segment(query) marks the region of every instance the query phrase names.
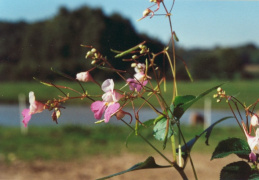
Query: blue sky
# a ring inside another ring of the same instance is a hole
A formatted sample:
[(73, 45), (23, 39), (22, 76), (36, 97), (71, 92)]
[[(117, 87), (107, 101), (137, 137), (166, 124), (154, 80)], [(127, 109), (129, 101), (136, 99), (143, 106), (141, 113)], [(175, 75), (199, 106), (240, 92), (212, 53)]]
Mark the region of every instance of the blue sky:
[[(180, 40), (179, 45), (185, 47), (191, 48), (192, 47), (213, 47), (217, 45), (224, 46), (237, 46), (246, 43), (251, 42), (259, 45), (259, 1), (236, 1), (232, 0), (228, 1), (204, 0), (176, 0), (172, 13), (172, 22), (174, 31), (176, 32)], [(41, 20), (46, 18), (50, 18), (56, 14), (60, 6), (64, 6), (71, 10), (78, 8), (83, 5), (87, 5), (91, 7), (101, 7), (107, 15), (108, 15), (114, 12), (119, 12), (126, 18), (130, 19), (137, 31), (146, 33), (167, 43), (170, 35), (168, 20), (163, 16), (156, 16), (151, 19), (149, 17), (138, 22), (136, 20), (142, 16), (142, 12), (148, 7), (152, 5), (148, 0), (0, 0), (0, 20), (16, 21), (21, 20), (32, 21)], [(170, 6), (173, 0), (164, 0), (165, 4)], [(165, 12), (161, 9), (157, 13), (161, 14)]]

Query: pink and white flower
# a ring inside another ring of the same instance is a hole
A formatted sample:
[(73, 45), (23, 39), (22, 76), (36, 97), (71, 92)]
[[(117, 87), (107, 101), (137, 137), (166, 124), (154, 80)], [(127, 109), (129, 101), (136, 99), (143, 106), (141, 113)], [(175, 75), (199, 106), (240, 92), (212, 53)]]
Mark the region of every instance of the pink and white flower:
[(35, 96), (33, 91), (29, 92), (29, 101), (30, 105), (29, 109), (24, 109), (22, 112), (22, 114), (24, 118), (22, 122), (23, 122), (25, 127), (27, 127), (27, 125), (31, 118), (31, 115), (34, 114), (42, 112), (45, 108), (45, 105), (35, 100)]
[(88, 71), (84, 72), (81, 72), (76, 75), (76, 79), (83, 82), (87, 82), (91, 81), (94, 82), (94, 81), (91, 75)]
[(251, 136), (246, 129), (245, 125), (246, 124), (242, 123), (245, 134), (246, 135), (248, 144), (251, 150), (251, 152), (249, 156), (250, 158), (250, 160), (255, 161), (256, 159), (256, 154), (259, 154), (259, 130), (257, 127), (256, 132), (256, 136)]
[(104, 92), (105, 92), (102, 96), (103, 101), (95, 101), (95, 102), (91, 104), (91, 109), (94, 114), (94, 117), (99, 120), (101, 119), (103, 114), (104, 114), (104, 121), (105, 123), (109, 122), (111, 116), (116, 113), (119, 108), (120, 108), (120, 104), (118, 102), (123, 96), (114, 90), (114, 82), (112, 79), (108, 79), (104, 81), (101, 87)]
[(151, 78), (145, 74), (145, 68), (146, 68), (145, 64), (138, 63), (135, 68), (136, 75), (135, 73), (134, 78), (131, 78), (127, 79), (127, 83), (129, 84), (130, 90), (134, 91), (135, 89), (138, 92), (140, 92), (144, 86), (148, 83), (148, 80), (146, 79)]

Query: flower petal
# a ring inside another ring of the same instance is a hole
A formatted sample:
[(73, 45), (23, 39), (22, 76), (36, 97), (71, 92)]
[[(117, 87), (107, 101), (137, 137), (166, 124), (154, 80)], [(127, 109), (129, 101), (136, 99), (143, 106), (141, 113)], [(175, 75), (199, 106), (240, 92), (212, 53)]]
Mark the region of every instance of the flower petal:
[(94, 113), (94, 117), (99, 120), (99, 118), (100, 120), (105, 110), (106, 106), (105, 107), (105, 102), (99, 101), (95, 101), (97, 102), (92, 103), (90, 107), (93, 113)]
[(252, 126), (256, 126), (259, 125), (258, 119), (257, 115), (253, 115), (251, 118), (250, 122)]
[(30, 113), (33, 114), (42, 112), (44, 109), (44, 104), (41, 103), (35, 100), (35, 96), (33, 91), (32, 91), (30, 92), (29, 93), (29, 97), (30, 109)]
[(104, 122), (107, 123), (108, 123), (112, 114), (113, 114), (119, 109), (120, 105), (119, 103), (115, 103), (113, 104), (108, 106), (108, 107), (105, 112), (104, 117), (105, 118)]
[(31, 117), (30, 109), (24, 109), (22, 112), (22, 114), (24, 118), (22, 122), (23, 122), (25, 128), (26, 127), (27, 127), (28, 122), (30, 121)]
[(113, 91), (114, 87), (114, 83), (113, 79), (108, 79), (104, 81), (101, 88), (103, 88), (101, 89), (105, 92)]

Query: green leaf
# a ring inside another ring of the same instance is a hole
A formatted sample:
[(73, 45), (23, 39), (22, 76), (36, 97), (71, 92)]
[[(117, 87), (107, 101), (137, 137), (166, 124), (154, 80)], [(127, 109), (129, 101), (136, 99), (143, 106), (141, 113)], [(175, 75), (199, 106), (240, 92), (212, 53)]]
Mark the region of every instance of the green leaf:
[[(145, 44), (145, 41), (131, 48), (116, 55), (115, 58), (119, 58), (131, 53), (133, 52), (131, 51), (134, 51), (140, 48), (139, 47), (139, 46)], [(119, 52), (116, 50), (111, 50), (114, 52)]]
[(250, 174), (251, 174), (251, 168), (248, 163), (247, 163), (243, 161), (239, 161), (237, 162), (236, 162), (229, 164), (222, 169), (220, 175), (220, 180), (233, 180), (231, 179), (239, 180), (243, 180), (248, 179)]
[(170, 119), (173, 119), (174, 105), (175, 104), (171, 104), (170, 106), (170, 110), (168, 110), (168, 115)]
[(157, 116), (153, 122), (153, 124), (157, 124), (156, 123), (166, 117), (163, 115), (159, 115), (158, 118)]
[(174, 107), (178, 107), (190, 101), (195, 99), (196, 97), (192, 95), (187, 95), (183, 96), (176, 96), (173, 105), (174, 103)]
[(250, 173), (250, 175), (248, 179), (249, 180), (258, 180), (259, 178), (259, 172), (257, 171), (252, 171), (252, 173)]
[(45, 82), (38, 79), (34, 77), (33, 78), (33, 79), (38, 81), (42, 84), (50, 87), (54, 87), (55, 86), (51, 83)]
[(249, 155), (251, 151), (249, 146), (247, 142), (244, 140), (237, 138), (230, 138), (225, 140), (224, 140), (219, 143), (213, 153), (212, 156), (211, 160), (218, 158), (222, 158), (227, 156), (231, 154), (235, 154), (241, 156), (245, 156), (248, 158), (247, 156)]
[(190, 106), (203, 97), (212, 91), (223, 85), (224, 83), (207, 90), (196, 97), (191, 95), (183, 96), (177, 96), (174, 101), (173, 103), (175, 107), (174, 110), (174, 116), (179, 120), (184, 113)]
[(171, 137), (172, 136), (174, 131), (173, 130), (172, 126), (170, 122), (169, 123), (168, 133), (166, 135), (167, 120), (168, 119), (164, 118), (159, 121), (157, 123), (154, 127), (153, 130), (154, 136), (157, 140), (161, 141), (165, 141), (166, 139)]
[(172, 166), (161, 166), (156, 164), (155, 159), (151, 156), (149, 157), (143, 162), (139, 163), (124, 171), (122, 171), (118, 173), (113, 174), (102, 178), (96, 180), (103, 180), (119, 175), (129, 172), (137, 170), (145, 169), (156, 168), (167, 168)]

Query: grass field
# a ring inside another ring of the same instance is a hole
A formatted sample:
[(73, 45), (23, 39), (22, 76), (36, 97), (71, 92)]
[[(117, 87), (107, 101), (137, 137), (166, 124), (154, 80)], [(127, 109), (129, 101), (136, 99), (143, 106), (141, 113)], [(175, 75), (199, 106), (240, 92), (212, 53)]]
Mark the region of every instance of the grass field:
[[(43, 101), (50, 99), (56, 98), (60, 95), (63, 95), (56, 88), (43, 85), (36, 81), (34, 82), (6, 82), (0, 84), (0, 103), (17, 103), (18, 95), (23, 94), (28, 95), (29, 91), (34, 91), (38, 100)], [(252, 103), (256, 101), (259, 97), (259, 80), (253, 80), (249, 81), (238, 81), (228, 82), (222, 87), (229, 95), (233, 95), (238, 98), (241, 102), (245, 102), (247, 105)], [(178, 91), (179, 95), (197, 95), (210, 88), (225, 82), (223, 81), (198, 81), (193, 83), (189, 82), (178, 82)], [(83, 84), (83, 85), (90, 95), (102, 95), (102, 92), (98, 86), (92, 83)], [(167, 82), (167, 93), (162, 92), (169, 105), (172, 98), (172, 91), (173, 89), (172, 82)], [(63, 81), (64, 82), (57, 82), (54, 84), (67, 86), (82, 92), (80, 86), (76, 83), (67, 82)], [(213, 102), (212, 107), (215, 108), (227, 108), (226, 103), (216, 103), (215, 98), (211, 101)], [(77, 103), (89, 104), (92, 102), (84, 100), (83, 101), (77, 100), (73, 100), (69, 103), (79, 104)], [(202, 108), (204, 103), (201, 99), (200, 101), (193, 105), (193, 107), (198, 108)], [(122, 82), (116, 84), (116, 88), (119, 88), (124, 85)], [(153, 104), (157, 106), (158, 104), (154, 98), (150, 100)], [(212, 96), (216, 91), (211, 93), (207, 97), (212, 98)], [(64, 92), (69, 92), (71, 96), (76, 95), (72, 92), (66, 91)], [(142, 102), (140, 101), (135, 102), (139, 105)]]
[[(118, 126), (111, 126), (107, 125), (103, 126), (99, 125), (93, 128), (75, 126), (51, 127), (30, 127), (27, 135), (22, 135), (19, 128), (0, 127), (0, 160), (3, 160), (7, 162), (18, 159), (27, 161), (38, 160), (64, 160), (79, 159), (82, 157), (97, 155), (113, 155), (130, 152), (132, 153), (147, 154), (151, 153), (155, 154), (155, 151), (146, 144), (145, 144), (143, 140), (137, 136), (133, 135), (128, 141), (128, 147), (126, 147), (125, 142), (130, 132), (129, 128)], [(241, 137), (244, 139), (243, 134), (239, 128), (229, 128), (215, 128), (212, 132), (209, 142), (210, 146), (205, 146), (205, 136), (201, 137), (194, 146), (193, 151), (203, 153), (212, 153), (217, 143), (221, 140), (226, 139), (229, 137)], [(141, 132), (149, 140), (159, 149), (163, 152), (167, 152), (172, 151), (169, 142), (166, 150), (162, 150), (162, 142), (154, 139), (152, 133), (152, 128)], [(202, 132), (202, 127), (195, 127), (187, 126), (182, 128), (183, 132), (187, 141)]]

